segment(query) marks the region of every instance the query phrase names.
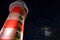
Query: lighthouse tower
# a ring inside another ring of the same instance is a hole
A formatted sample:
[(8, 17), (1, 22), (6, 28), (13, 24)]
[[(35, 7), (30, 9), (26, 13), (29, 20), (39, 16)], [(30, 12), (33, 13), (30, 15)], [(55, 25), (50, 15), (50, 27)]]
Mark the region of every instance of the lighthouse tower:
[(21, 24), (19, 25), (20, 29), (20, 40), (23, 40), (24, 27), (24, 22), (26, 17), (28, 13), (28, 9), (26, 5), (23, 1), (16, 1), (12, 3), (11, 3), (9, 7), (9, 11), (10, 13), (7, 18), (1, 30), (0, 35), (0, 40), (14, 40), (15, 35), (18, 27), (18, 24)]

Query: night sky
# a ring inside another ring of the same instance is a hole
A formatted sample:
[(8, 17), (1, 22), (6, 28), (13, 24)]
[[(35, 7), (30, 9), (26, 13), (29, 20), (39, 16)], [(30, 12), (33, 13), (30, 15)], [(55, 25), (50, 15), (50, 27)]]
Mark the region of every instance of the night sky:
[[(57, 1), (53, 0), (55, 1), (49, 0), (51, 1), (41, 0), (43, 1), (37, 0), (22, 0), (25, 1), (29, 9), (29, 12), (25, 22), (25, 29), (24, 36), (24, 40), (60, 40), (60, 1)], [(9, 4), (15, 1), (16, 0), (0, 0), (0, 26), (1, 28), (4, 23), (9, 13), (8, 7), (9, 9)], [(50, 29), (48, 31), (52, 32), (51, 33), (51, 35), (46, 37), (46, 35), (44, 35), (46, 30), (44, 28), (46, 27)]]

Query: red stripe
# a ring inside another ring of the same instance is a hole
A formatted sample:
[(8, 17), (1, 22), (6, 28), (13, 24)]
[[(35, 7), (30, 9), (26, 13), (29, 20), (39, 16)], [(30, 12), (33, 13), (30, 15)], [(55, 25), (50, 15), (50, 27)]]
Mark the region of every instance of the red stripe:
[(21, 12), (23, 16), (26, 15), (26, 12), (24, 8), (21, 8)]
[(11, 10), (11, 12), (15, 12), (20, 13), (21, 9), (22, 8), (16, 6), (15, 8), (14, 6)]
[(17, 6), (15, 8), (14, 6), (11, 10), (11, 12), (23, 13), (22, 14), (23, 16), (27, 14), (26, 13), (25, 9)]
[(13, 40), (11, 39), (0, 39), (1, 40)]
[(18, 20), (7, 20), (3, 26), (5, 28), (17, 28), (18, 24)]
[(20, 27), (21, 32), (25, 31), (24, 30), (24, 25), (23, 23)]

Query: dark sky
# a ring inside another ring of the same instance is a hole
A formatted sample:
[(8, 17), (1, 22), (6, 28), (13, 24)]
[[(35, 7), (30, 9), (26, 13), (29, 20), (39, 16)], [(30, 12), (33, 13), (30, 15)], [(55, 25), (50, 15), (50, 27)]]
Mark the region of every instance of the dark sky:
[[(57, 1), (53, 0), (55, 1), (49, 0), (51, 1), (41, 0), (43, 1), (37, 0), (24, 0), (26, 3), (29, 9), (29, 13), (26, 19), (25, 23), (25, 27), (24, 40), (60, 40), (60, 1)], [(1, 26), (5, 23), (4, 22), (6, 19), (9, 13), (8, 7), (9, 9), (9, 4), (15, 1), (16, 0), (0, 0), (0, 27), (3, 27)], [(46, 30), (40, 30), (45, 27), (46, 26), (50, 29), (48, 30), (52, 32), (50, 36), (46, 37), (44, 34), (44, 31)]]

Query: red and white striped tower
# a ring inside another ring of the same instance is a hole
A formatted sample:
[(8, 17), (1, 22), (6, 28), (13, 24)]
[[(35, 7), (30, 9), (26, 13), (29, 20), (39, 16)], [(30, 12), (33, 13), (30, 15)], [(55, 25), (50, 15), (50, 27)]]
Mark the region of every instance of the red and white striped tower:
[[(24, 14), (23, 15), (24, 19), (25, 19), (26, 15), (28, 11), (28, 10), (25, 4), (23, 4), (23, 1), (19, 2), (20, 1), (16, 1), (12, 3), (11, 3), (9, 7), (9, 11), (10, 13), (3, 26), (1, 30), (0, 36), (0, 40), (13, 40), (16, 32), (16, 30), (18, 26), (19, 19), (20, 15), (22, 9), (26, 10)], [(24, 21), (22, 22), (23, 24), (24, 27)], [(22, 26), (21, 28), (23, 29)], [(23, 11), (22, 12), (23, 14)], [(26, 14), (25, 15), (25, 13), (26, 13)]]

